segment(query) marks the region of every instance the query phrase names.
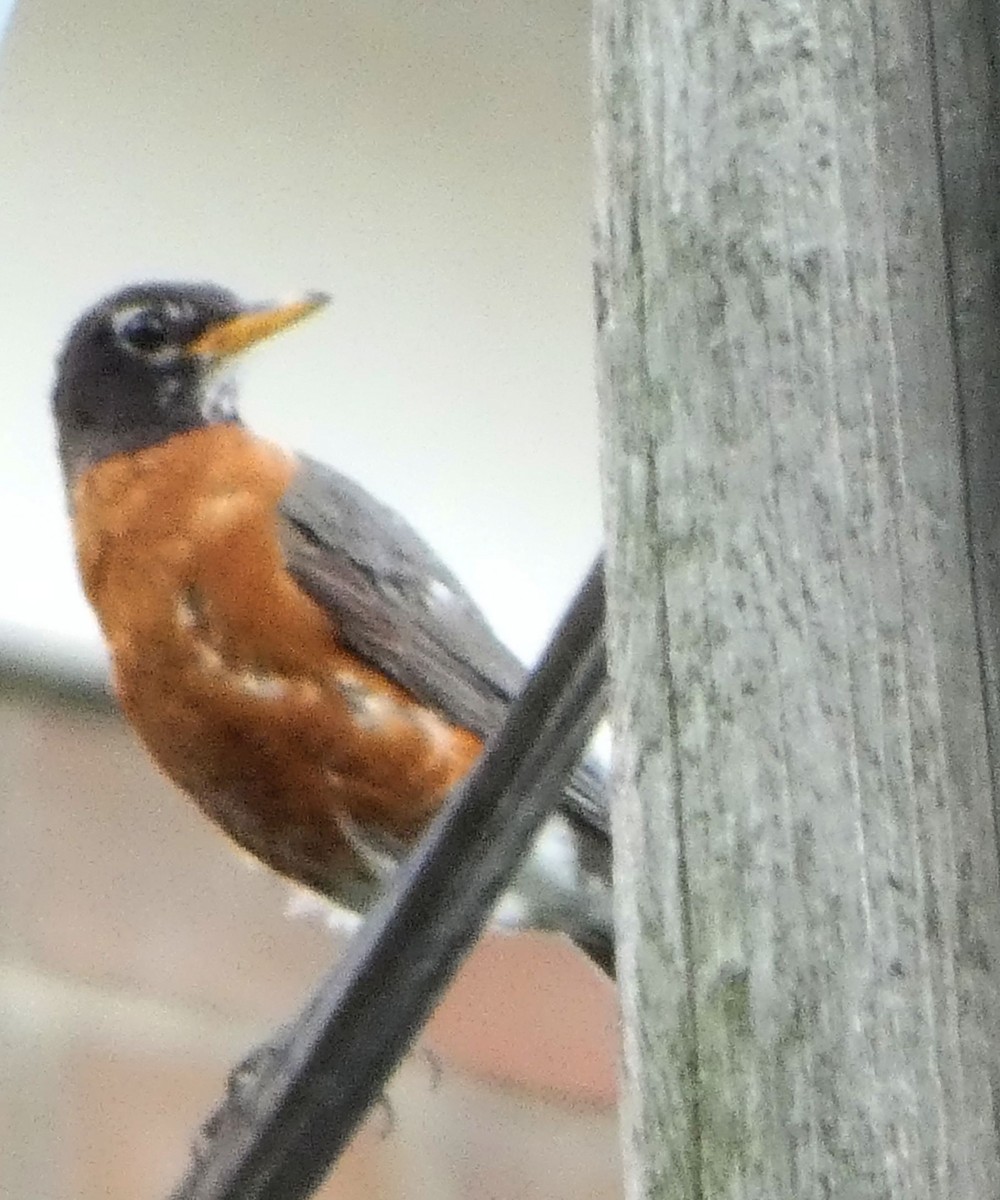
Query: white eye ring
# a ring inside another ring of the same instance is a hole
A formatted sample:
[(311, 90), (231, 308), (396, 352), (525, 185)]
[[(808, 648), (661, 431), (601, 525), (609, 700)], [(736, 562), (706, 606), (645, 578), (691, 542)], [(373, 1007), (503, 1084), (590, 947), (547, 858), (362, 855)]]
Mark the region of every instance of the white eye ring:
[(132, 305), (113, 313), (112, 326), (119, 343), (130, 353), (147, 361), (158, 365), (175, 361), (179, 355), (179, 347), (171, 341), (171, 332), (169, 318), (172, 314), (147, 305)]

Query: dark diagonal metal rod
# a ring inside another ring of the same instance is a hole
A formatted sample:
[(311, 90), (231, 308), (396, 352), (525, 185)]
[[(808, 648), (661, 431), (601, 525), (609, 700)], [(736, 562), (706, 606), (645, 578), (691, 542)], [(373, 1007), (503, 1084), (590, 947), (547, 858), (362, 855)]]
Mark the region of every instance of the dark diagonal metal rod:
[(231, 1078), (229, 1093), (209, 1120), (188, 1174), (172, 1194), (172, 1200), (301, 1200), (319, 1184), (351, 1137), (481, 931), (533, 835), (557, 799), (566, 776), (599, 718), (605, 677), (603, 572), (600, 560), (593, 567), (542, 660), (476, 767), (449, 800), (448, 805), (301, 1015)]

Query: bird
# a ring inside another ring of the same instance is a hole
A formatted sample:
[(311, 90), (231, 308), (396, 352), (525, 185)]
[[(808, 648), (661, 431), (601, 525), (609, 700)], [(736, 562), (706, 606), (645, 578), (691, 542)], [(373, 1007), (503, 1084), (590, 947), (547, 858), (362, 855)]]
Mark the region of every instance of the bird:
[[(269, 304), (250, 304), (215, 284), (155, 281), (126, 286), (93, 305), (73, 324), (57, 359), (52, 405), (79, 575), (108, 647), (113, 689), (123, 714), (159, 768), (239, 847), (278, 873), (351, 914), (364, 916), (456, 784), (467, 774), (523, 684), (527, 670), (495, 634), (459, 580), (405, 520), (345, 475), (255, 434), (240, 418), (234, 365), (244, 352), (312, 315), (328, 302), (321, 292)], [(563, 932), (609, 976), (614, 974), (610, 839), (605, 777), (591, 761), (576, 766), (494, 914), (498, 924)]]

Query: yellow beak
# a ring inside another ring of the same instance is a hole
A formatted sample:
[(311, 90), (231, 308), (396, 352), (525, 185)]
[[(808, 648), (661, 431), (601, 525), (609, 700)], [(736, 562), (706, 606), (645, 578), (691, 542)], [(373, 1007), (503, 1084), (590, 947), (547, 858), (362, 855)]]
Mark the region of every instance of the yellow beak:
[(327, 304), (330, 298), (326, 293), (309, 293), (298, 300), (276, 306), (249, 310), (210, 326), (184, 348), (188, 354), (215, 359), (225, 359), (235, 355), (299, 322)]

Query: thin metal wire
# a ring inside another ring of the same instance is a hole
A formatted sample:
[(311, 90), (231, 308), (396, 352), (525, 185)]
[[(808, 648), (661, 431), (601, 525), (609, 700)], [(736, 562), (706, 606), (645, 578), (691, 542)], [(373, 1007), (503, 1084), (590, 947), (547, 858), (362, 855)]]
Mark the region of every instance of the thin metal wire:
[(559, 796), (565, 777), (583, 748), (600, 714), (605, 678), (603, 568), (598, 559), (503, 726), (362, 929), (299, 1018), (231, 1077), (229, 1093), (205, 1126), (202, 1148), (170, 1200), (302, 1200), (320, 1183), (375, 1099), (482, 929), (531, 838)]

